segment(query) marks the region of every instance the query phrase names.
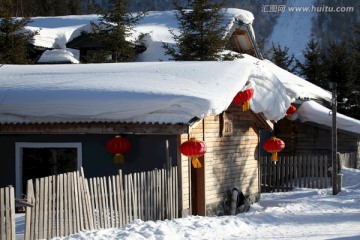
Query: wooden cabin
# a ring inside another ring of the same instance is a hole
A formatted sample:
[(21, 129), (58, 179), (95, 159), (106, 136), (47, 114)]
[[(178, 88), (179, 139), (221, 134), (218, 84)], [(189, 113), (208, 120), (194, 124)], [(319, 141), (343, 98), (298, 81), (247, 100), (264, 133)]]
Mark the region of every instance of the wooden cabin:
[[(246, 82), (246, 76), (243, 80), (232, 74), (224, 78), (223, 72), (231, 72), (244, 64), (228, 62), (192, 63), (145, 63), (82, 65), (51, 65), (51, 69), (45, 65), (23, 66), (17, 71), (17, 66), (3, 66), (4, 77), (0, 81), (12, 80), (12, 90), (6, 87), (0, 88), (0, 95), (6, 94), (0, 113), (1, 117), (0, 130), (0, 157), (3, 161), (0, 170), (0, 187), (11, 185), (15, 186), (16, 198), (22, 198), (26, 193), (25, 180), (78, 170), (83, 167), (86, 178), (116, 175), (120, 168), (124, 174), (161, 169), (167, 164), (178, 166), (179, 200), (180, 216), (226, 214), (223, 202), (227, 200), (228, 192), (236, 188), (244, 194), (248, 203), (259, 201), (260, 196), (259, 175), (259, 152), (260, 130), (271, 130), (271, 124), (260, 114), (256, 114), (250, 110), (243, 113), (241, 105), (230, 104), (233, 98)], [(208, 152), (200, 158), (203, 168), (193, 169), (190, 158), (181, 154), (179, 148), (182, 143), (193, 137), (206, 143)], [(125, 164), (114, 164), (114, 155), (107, 150), (106, 143), (117, 134), (131, 141), (131, 150), (124, 155)], [(18, 80), (24, 77), (25, 71), (28, 77), (26, 87), (17, 86)], [(195, 117), (192, 109), (200, 113)], [(126, 116), (135, 113), (133, 117)], [(177, 81), (172, 80), (173, 75)]]
[[(293, 156), (319, 155), (328, 156), (330, 166), (331, 166), (332, 144), (332, 126), (330, 108), (321, 115), (317, 115), (311, 118), (311, 113), (307, 115), (306, 119), (301, 120), (286, 117), (277, 122), (275, 126), (275, 130), (276, 136), (280, 138), (286, 143), (286, 147), (281, 153), (282, 155)], [(360, 121), (355, 119), (350, 118), (341, 114), (337, 114), (337, 152), (341, 154), (346, 153), (355, 153), (359, 158), (360, 154)], [(310, 104), (306, 103), (309, 106), (318, 104), (322, 104), (314, 102)], [(301, 108), (304, 103), (296, 105)]]
[[(224, 214), (223, 204), (228, 192), (235, 188), (239, 189), (252, 202), (258, 201), (260, 196), (259, 181), (259, 130), (270, 128), (269, 124), (259, 114), (255, 114), (251, 111), (243, 112), (239, 106), (231, 105), (226, 111), (219, 115), (200, 119), (190, 125), (134, 124), (108, 123), (70, 124), (0, 124), (0, 154), (3, 161), (0, 171), (1, 179), (1, 186), (14, 185), (19, 198), (26, 194), (25, 185), (26, 180), (36, 178), (73, 171), (82, 166), (87, 177), (98, 177), (115, 175), (120, 167), (124, 173), (131, 173), (163, 168), (166, 163), (166, 142), (169, 142), (169, 154), (173, 166), (178, 165), (181, 216), (194, 215), (220, 215)], [(181, 154), (179, 150), (180, 144), (187, 141), (190, 137), (194, 137), (205, 142), (207, 146), (207, 154), (199, 159), (204, 167), (197, 169), (192, 167), (189, 158)], [(106, 142), (119, 133), (130, 140), (132, 144), (132, 150), (125, 155), (125, 163), (120, 165), (114, 164), (113, 155), (106, 150)]]
[[(67, 43), (66, 42), (66, 47), (69, 48), (79, 50), (79, 59), (81, 63), (88, 63), (89, 59), (93, 58), (98, 54), (105, 50), (103, 43), (93, 38), (89, 33), (83, 32), (81, 35), (73, 39)], [(133, 44), (134, 52), (137, 54), (139, 54), (145, 51), (146, 51), (146, 47), (144, 45), (140, 44)], [(116, 59), (121, 58), (121, 56), (118, 56), (118, 58), (116, 58), (115, 53), (109, 53), (107, 60), (110, 62), (115, 62), (115, 58)]]

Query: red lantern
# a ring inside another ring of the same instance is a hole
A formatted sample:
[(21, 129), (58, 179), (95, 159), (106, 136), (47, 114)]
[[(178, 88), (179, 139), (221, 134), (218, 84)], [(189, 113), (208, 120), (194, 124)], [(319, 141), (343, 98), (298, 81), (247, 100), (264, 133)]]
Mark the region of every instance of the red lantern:
[(248, 88), (250, 89), (247, 89), (238, 93), (234, 98), (233, 101), (233, 103), (238, 105), (241, 104), (242, 104), (242, 110), (244, 111), (248, 111), (246, 110), (250, 109), (250, 105), (249, 100), (253, 97), (254, 91), (252, 88)]
[(124, 158), (123, 154), (127, 153), (130, 149), (131, 147), (131, 143), (129, 140), (118, 135), (108, 141), (106, 147), (109, 152), (113, 154), (115, 154), (114, 157), (114, 161), (116, 164), (120, 163), (124, 163)]
[(272, 153), (272, 159), (273, 161), (277, 161), (278, 159), (277, 153), (281, 151), (285, 148), (285, 143), (280, 139), (275, 137), (271, 137), (273, 138), (267, 140), (264, 144), (263, 147), (267, 152)]
[(287, 115), (291, 115), (295, 113), (297, 109), (296, 108), (295, 106), (291, 105), (290, 106), (286, 112)]
[(191, 139), (181, 144), (180, 149), (181, 153), (186, 156), (192, 158), (192, 164), (194, 168), (201, 168), (202, 166), (199, 160), (198, 161), (198, 157), (203, 156), (206, 152), (207, 148), (205, 143), (202, 141), (196, 140), (195, 138), (191, 138)]

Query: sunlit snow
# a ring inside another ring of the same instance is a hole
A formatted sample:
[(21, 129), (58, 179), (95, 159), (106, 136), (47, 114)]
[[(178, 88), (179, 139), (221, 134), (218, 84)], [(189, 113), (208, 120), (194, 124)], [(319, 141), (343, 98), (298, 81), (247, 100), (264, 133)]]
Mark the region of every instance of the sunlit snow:
[[(135, 29), (135, 34), (148, 33), (145, 37), (146, 51), (140, 55), (137, 63), (105, 64), (35, 65), (20, 66), (12, 65), (3, 65), (0, 69), (0, 123), (59, 122), (110, 121), (186, 123), (195, 117), (202, 118), (220, 113), (227, 108), (238, 91), (252, 87), (255, 93), (250, 105), (253, 112), (263, 113), (267, 119), (276, 121), (284, 117), (289, 104), (297, 99), (319, 99), (328, 101), (332, 98), (330, 93), (278, 67), (266, 60), (260, 60), (247, 55), (233, 62), (160, 62), (168, 60), (161, 45), (163, 41), (171, 43), (173, 40), (168, 30), (173, 27), (177, 31), (177, 24), (172, 12), (151, 12)], [(288, 193), (261, 194), (261, 202), (251, 206), (250, 212), (235, 216), (213, 217), (203, 217), (195, 216), (179, 219), (151, 222), (144, 222), (137, 219), (122, 228), (85, 231), (63, 239), (280, 239), (360, 239), (360, 170), (343, 169), (344, 179), (344, 188), (337, 196), (333, 196), (330, 189), (297, 189)], [(28, 29), (41, 30), (34, 43), (40, 47), (63, 49), (59, 53), (67, 55), (65, 44), (85, 30), (89, 30), (89, 22), (97, 19), (96, 15), (41, 18), (34, 18)], [(329, 110), (310, 101), (304, 103), (299, 109), (297, 114), (300, 121), (312, 121), (329, 126)], [(338, 114), (339, 129), (359, 133), (360, 122)], [(227, 20), (231, 21), (235, 17), (249, 24), (254, 20), (252, 14), (246, 11), (230, 9)], [(24, 215), (18, 214), (17, 231), (20, 238), (23, 231)], [(46, 61), (53, 61), (52, 57)]]
[[(143, 240), (147, 239), (154, 240), (183, 240), (187, 239), (196, 240), (201, 239), (205, 240), (220, 239), (226, 240), (249, 239), (282, 239), (286, 240), (297, 239), (301, 240), (316, 239), (341, 239), (356, 240), (360, 238), (360, 170), (350, 169), (342, 169), (340, 173), (344, 174), (342, 191), (337, 195), (332, 195), (332, 188), (322, 189), (295, 189), (291, 192), (283, 193), (262, 193), (260, 202), (252, 205), (249, 212), (233, 216), (218, 216), (206, 217), (194, 216), (178, 219), (159, 221), (143, 221), (136, 219), (129, 224), (119, 228), (102, 229), (82, 232), (61, 238), (59, 237), (54, 239), (83, 239), (89, 240), (112, 239)], [(17, 227), (18, 239), (21, 239), (24, 228), (24, 214), (18, 214), (17, 219)]]
[[(114, 121), (160, 123), (187, 123), (195, 117), (200, 118), (218, 114), (227, 109), (236, 93), (251, 86), (255, 91), (250, 106), (255, 113), (263, 113), (267, 119), (277, 121), (283, 118), (289, 105), (297, 99), (315, 99), (331, 101), (331, 93), (280, 68), (267, 60), (260, 60), (244, 54), (244, 58), (231, 62), (163, 62), (169, 60), (162, 47), (162, 42), (173, 42), (169, 29), (178, 31), (176, 18), (171, 10), (162, 12), (151, 12), (135, 27), (135, 34), (148, 33), (143, 39), (147, 48), (138, 58), (136, 63), (116, 64), (17, 66), (5, 65), (1, 68), (0, 83), (0, 96), (2, 103), (0, 110), (1, 122), (6, 123)], [(85, 16), (35, 17), (29, 27), (33, 30), (41, 30), (34, 43), (40, 46), (60, 48), (50, 51), (46, 51), (39, 62), (55, 62), (61, 59), (76, 62), (71, 53), (78, 59), (78, 52), (71, 49), (65, 49), (65, 43), (80, 35), (81, 31), (90, 29), (89, 22), (98, 20), (96, 15)], [(250, 25), (255, 17), (250, 12), (238, 9), (228, 9), (225, 18), (228, 29), (236, 18)], [(320, 111), (302, 111), (300, 117), (302, 121), (312, 121), (311, 116), (326, 122), (328, 118)], [(350, 128), (347, 124), (340, 124), (338, 128), (353, 131), (360, 128), (359, 121), (352, 121)]]

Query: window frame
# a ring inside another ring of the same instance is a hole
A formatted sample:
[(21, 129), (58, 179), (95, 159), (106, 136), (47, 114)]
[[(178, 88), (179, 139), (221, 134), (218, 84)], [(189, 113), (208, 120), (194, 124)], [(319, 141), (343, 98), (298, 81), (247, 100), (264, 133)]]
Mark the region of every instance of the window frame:
[(80, 142), (16, 142), (15, 145), (15, 183), (16, 197), (21, 199), (22, 198), (21, 194), (21, 190), (25, 190), (22, 182), (23, 180), (23, 148), (76, 148), (77, 150), (77, 170), (79, 170), (82, 165), (82, 143)]

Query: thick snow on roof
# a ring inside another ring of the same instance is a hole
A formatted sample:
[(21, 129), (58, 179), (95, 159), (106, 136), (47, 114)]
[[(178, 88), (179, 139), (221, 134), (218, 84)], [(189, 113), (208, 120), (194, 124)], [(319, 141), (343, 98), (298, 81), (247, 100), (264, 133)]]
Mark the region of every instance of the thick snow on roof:
[(0, 68), (0, 98), (2, 102), (0, 110), (1, 122), (27, 123), (32, 122), (64, 122), (113, 121), (161, 123), (186, 123), (195, 117), (203, 118), (211, 114), (220, 114), (231, 102), (234, 95), (245, 85), (247, 78), (240, 78), (234, 73), (239, 69), (249, 71), (252, 67), (247, 67), (250, 63), (244, 65), (237, 62), (209, 62), (205, 64), (200, 62), (157, 62), (153, 63), (90, 64), (76, 65), (38, 65), (27, 66), (5, 65)]
[[(40, 30), (39, 35), (35, 36), (33, 44), (40, 47), (51, 48), (58, 48), (65, 49), (65, 44), (81, 34), (82, 31), (90, 31), (90, 21), (97, 22), (99, 15), (85, 15), (77, 16), (73, 15), (71, 16), (47, 17), (33, 17), (27, 28), (32, 31)], [(158, 45), (161, 46), (161, 42), (166, 42), (170, 43), (174, 41), (171, 34), (169, 33), (169, 29), (173, 29), (175, 33), (178, 31), (178, 24), (173, 11), (149, 11), (145, 17), (134, 26), (134, 37), (135, 37), (141, 34), (148, 34), (147, 41), (147, 47), (150, 47), (151, 52), (155, 52), (155, 50), (159, 50)], [(247, 24), (251, 24), (255, 18), (251, 12), (245, 10), (233, 8), (230, 8), (226, 10), (224, 17), (224, 24), (229, 30), (237, 18)], [(164, 54), (157, 54), (154, 56), (164, 56)], [(157, 61), (160, 59), (152, 59), (152, 61)], [(161, 52), (165, 52), (162, 48), (160, 48)]]
[[(158, 62), (170, 60), (162, 46), (162, 42), (173, 43), (174, 41), (168, 29), (178, 30), (177, 21), (172, 10), (163, 12), (150, 12), (135, 28), (135, 36), (145, 33), (145, 44), (147, 48), (138, 58), (139, 63), (72, 65), (17, 66), (5, 65), (0, 68), (0, 99), (2, 103), (0, 110), (0, 123), (70, 122), (109, 121), (161, 123), (187, 123), (195, 117), (203, 118), (211, 114), (219, 114), (228, 107), (236, 93), (251, 86), (256, 91), (250, 102), (252, 111), (263, 114), (267, 119), (277, 121), (284, 117), (287, 109), (295, 99), (322, 99), (330, 102), (331, 93), (280, 68), (267, 60), (260, 60), (247, 55), (233, 62)], [(35, 44), (42, 47), (64, 49), (67, 42), (80, 35), (82, 31), (90, 31), (89, 21), (97, 21), (98, 15), (87, 15), (85, 16), (35, 17), (28, 28), (32, 30), (40, 30), (40, 35), (36, 36)], [(255, 17), (250, 12), (238, 9), (227, 9), (225, 19), (228, 31), (236, 20), (240, 20), (250, 25)], [(45, 53), (46, 62), (56, 61), (60, 57), (69, 56), (65, 50), (57, 50)], [(310, 116), (323, 116), (319, 108), (314, 109), (320, 113), (317, 115), (301, 109), (299, 116), (302, 121), (317, 121)], [(357, 132), (360, 127), (359, 121), (351, 121), (349, 131)]]
[(40, 63), (76, 63), (74, 64), (80, 63), (78, 62), (80, 61), (75, 58), (73, 53), (69, 51), (61, 49), (55, 49), (51, 50), (47, 50), (45, 51), (37, 62)]
[(216, 115), (227, 109), (235, 95), (240, 91), (250, 87), (254, 88), (254, 97), (250, 100), (252, 110), (257, 113), (263, 113), (267, 119), (276, 121), (284, 117), (291, 102), (302, 92), (312, 94), (308, 85), (297, 85), (289, 92), (285, 86), (293, 79), (292, 75), (282, 81), (276, 75), (278, 70), (251, 56), (244, 55), (244, 58), (235, 61), (215, 62), (162, 62), (103, 64), (55, 65), (28, 65), (24, 66), (6, 65), (0, 68), (0, 98), (2, 102), (0, 110), (0, 122), (22, 123), (39, 122), (78, 122), (101, 121), (141, 122), (154, 123), (187, 123), (195, 117), (202, 118), (211, 115)]
[(330, 92), (299, 77), (279, 67), (270, 61), (265, 59), (262, 63), (265, 67), (269, 68), (284, 85), (288, 94), (292, 95), (296, 99), (300, 98), (305, 99), (322, 99), (327, 101), (331, 101), (332, 96)]
[[(314, 101), (306, 101), (299, 107), (297, 111), (298, 117), (302, 122), (311, 122), (316, 123), (330, 127), (332, 127), (332, 110), (329, 109), (319, 104)], [(337, 122), (337, 128), (347, 131), (360, 134), (360, 121), (349, 117), (339, 113), (338, 112), (336, 116)]]

